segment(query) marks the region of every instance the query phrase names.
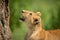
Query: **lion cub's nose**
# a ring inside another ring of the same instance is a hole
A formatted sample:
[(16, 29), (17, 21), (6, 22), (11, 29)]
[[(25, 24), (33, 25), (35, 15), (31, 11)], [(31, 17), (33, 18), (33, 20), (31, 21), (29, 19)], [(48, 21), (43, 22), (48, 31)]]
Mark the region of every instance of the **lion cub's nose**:
[(38, 19), (34, 19), (34, 21), (38, 21)]
[(22, 10), (22, 13), (25, 13), (25, 10)]

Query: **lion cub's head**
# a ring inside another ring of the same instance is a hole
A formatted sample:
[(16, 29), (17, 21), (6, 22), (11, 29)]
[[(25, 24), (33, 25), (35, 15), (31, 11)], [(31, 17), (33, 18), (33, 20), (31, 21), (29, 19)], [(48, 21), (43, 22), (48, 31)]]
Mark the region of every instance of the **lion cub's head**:
[(40, 12), (36, 12), (36, 13), (31, 11), (23, 10), (22, 11), (22, 17), (19, 19), (24, 22), (28, 25), (30, 24), (31, 25), (35, 25), (39, 24), (41, 20), (40, 15), (41, 17), (41, 13)]

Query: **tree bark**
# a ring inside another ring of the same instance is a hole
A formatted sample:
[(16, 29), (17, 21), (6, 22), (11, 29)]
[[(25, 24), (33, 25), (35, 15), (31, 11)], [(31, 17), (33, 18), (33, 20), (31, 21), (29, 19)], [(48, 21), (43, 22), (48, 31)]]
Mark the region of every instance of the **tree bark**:
[(9, 25), (10, 14), (9, 5), (9, 0), (0, 0), (0, 40), (12, 40), (12, 36), (11, 31)]

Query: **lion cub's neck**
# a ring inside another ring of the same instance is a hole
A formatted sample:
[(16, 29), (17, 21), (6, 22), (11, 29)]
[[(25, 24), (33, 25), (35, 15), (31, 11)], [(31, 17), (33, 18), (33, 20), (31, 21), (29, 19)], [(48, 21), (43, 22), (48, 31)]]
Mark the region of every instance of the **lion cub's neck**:
[(29, 25), (28, 28), (28, 34), (30, 35), (35, 31), (39, 30), (39, 31), (43, 30), (42, 25), (40, 22), (39, 24), (33, 25)]
[(42, 24), (41, 23), (34, 25), (30, 25), (28, 26), (28, 30), (33, 31), (40, 29), (40, 30), (44, 29), (42, 28)]

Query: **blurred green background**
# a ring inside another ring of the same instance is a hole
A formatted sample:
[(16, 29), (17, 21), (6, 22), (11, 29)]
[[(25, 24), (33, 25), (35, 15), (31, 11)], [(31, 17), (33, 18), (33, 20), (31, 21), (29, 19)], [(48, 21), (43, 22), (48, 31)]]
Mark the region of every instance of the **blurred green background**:
[(24, 38), (26, 30), (27, 29), (25, 24), (21, 22), (19, 22), (19, 18), (21, 17), (21, 11), (24, 10), (30, 10), (35, 12), (40, 11), (42, 15), (42, 17), (41, 15), (43, 27), (45, 30), (56, 29), (60, 29), (60, 0), (10, 0), (10, 24), (11, 30), (13, 34), (13, 40), (24, 40)]

